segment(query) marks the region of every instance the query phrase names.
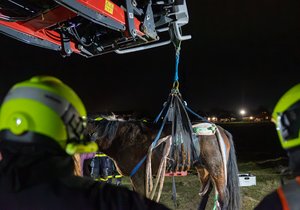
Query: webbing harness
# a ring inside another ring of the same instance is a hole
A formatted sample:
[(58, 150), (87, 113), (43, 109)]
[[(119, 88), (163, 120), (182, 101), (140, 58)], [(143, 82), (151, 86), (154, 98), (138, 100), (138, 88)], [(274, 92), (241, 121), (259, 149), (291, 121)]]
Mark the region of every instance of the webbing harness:
[[(185, 171), (188, 170), (193, 163), (200, 161), (193, 143), (193, 134), (192, 125), (188, 113), (189, 112), (196, 116), (201, 120), (207, 122), (207, 120), (197, 114), (189, 108), (187, 106), (186, 102), (182, 98), (181, 94), (179, 90), (179, 82), (178, 69), (180, 53), (180, 49), (181, 41), (174, 43), (176, 51), (175, 74), (174, 79), (173, 86), (167, 100), (164, 104), (162, 109), (154, 121), (154, 123), (161, 123), (161, 126), (151, 146), (153, 148), (155, 148), (163, 130), (166, 123), (168, 122), (172, 127), (171, 135), (172, 137), (172, 143), (170, 151), (168, 158), (167, 168), (167, 172)], [(173, 175), (172, 180), (173, 180), (172, 187), (172, 199), (174, 203), (175, 208), (177, 207), (176, 200), (176, 191), (175, 178)], [(147, 158), (146, 154), (139, 163), (135, 166), (130, 175), (131, 178), (137, 171)]]

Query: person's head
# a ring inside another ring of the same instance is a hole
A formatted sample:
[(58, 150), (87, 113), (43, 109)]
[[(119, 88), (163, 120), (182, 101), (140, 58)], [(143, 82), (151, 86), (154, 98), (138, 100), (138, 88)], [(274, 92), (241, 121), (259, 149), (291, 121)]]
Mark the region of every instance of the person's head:
[(9, 91), (3, 101), (0, 112), (0, 138), (1, 142), (6, 143), (34, 145), (34, 144), (41, 145), (46, 147), (55, 145), (61, 148), (71, 155), (78, 152), (94, 152), (98, 149), (94, 142), (89, 143), (85, 142), (83, 134), (85, 127), (86, 110), (81, 100), (75, 92), (67, 85), (57, 78), (49, 76), (36, 76), (28, 80), (15, 84)]
[(287, 152), (289, 156), (290, 160), (290, 165), (293, 170), (297, 169), (298, 171), (300, 168), (300, 83), (291, 88), (280, 98), (275, 107), (273, 111), (272, 117), (276, 124), (277, 132), (282, 146)]

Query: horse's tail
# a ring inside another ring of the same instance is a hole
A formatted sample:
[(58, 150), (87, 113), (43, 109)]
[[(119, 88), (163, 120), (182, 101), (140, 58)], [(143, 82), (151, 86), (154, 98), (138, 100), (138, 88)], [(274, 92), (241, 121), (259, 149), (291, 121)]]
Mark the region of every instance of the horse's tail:
[(228, 200), (229, 198), (228, 205), (228, 209), (231, 210), (238, 210), (240, 209), (241, 201), (239, 183), (238, 175), (238, 171), (237, 160), (232, 136), (231, 133), (224, 129), (225, 132), (228, 137), (230, 144), (230, 149), (229, 156), (227, 164), (227, 180)]

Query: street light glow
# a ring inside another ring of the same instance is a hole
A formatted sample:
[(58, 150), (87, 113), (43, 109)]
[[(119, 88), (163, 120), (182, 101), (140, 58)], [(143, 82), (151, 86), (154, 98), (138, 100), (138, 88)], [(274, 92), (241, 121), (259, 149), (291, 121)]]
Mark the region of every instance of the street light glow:
[(243, 117), (246, 113), (247, 112), (243, 109), (242, 110), (241, 108), (240, 113)]

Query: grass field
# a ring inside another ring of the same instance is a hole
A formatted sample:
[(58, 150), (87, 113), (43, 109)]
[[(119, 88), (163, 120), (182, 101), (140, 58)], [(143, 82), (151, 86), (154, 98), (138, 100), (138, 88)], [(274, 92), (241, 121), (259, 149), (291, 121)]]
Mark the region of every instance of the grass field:
[[(254, 162), (243, 162), (238, 164), (240, 173), (250, 173), (256, 176), (256, 185), (254, 186), (240, 187), (242, 198), (242, 205), (241, 210), (252, 210), (265, 195), (269, 193), (273, 190), (280, 185), (280, 173), (282, 169), (286, 167), (286, 158), (278, 158), (278, 159)], [(171, 198), (172, 194), (172, 177), (166, 177), (162, 194), (160, 201), (171, 209), (186, 210), (193, 210), (197, 209), (200, 199), (199, 194), (200, 184), (197, 175), (193, 174), (189, 174), (188, 176), (182, 177), (175, 177), (176, 190), (177, 194), (176, 193), (178, 207), (175, 209), (174, 204)], [(211, 196), (208, 204), (207, 209), (212, 210), (213, 208), (213, 196)], [(125, 186), (130, 188), (130, 184), (128, 178), (125, 178), (123, 182)]]

